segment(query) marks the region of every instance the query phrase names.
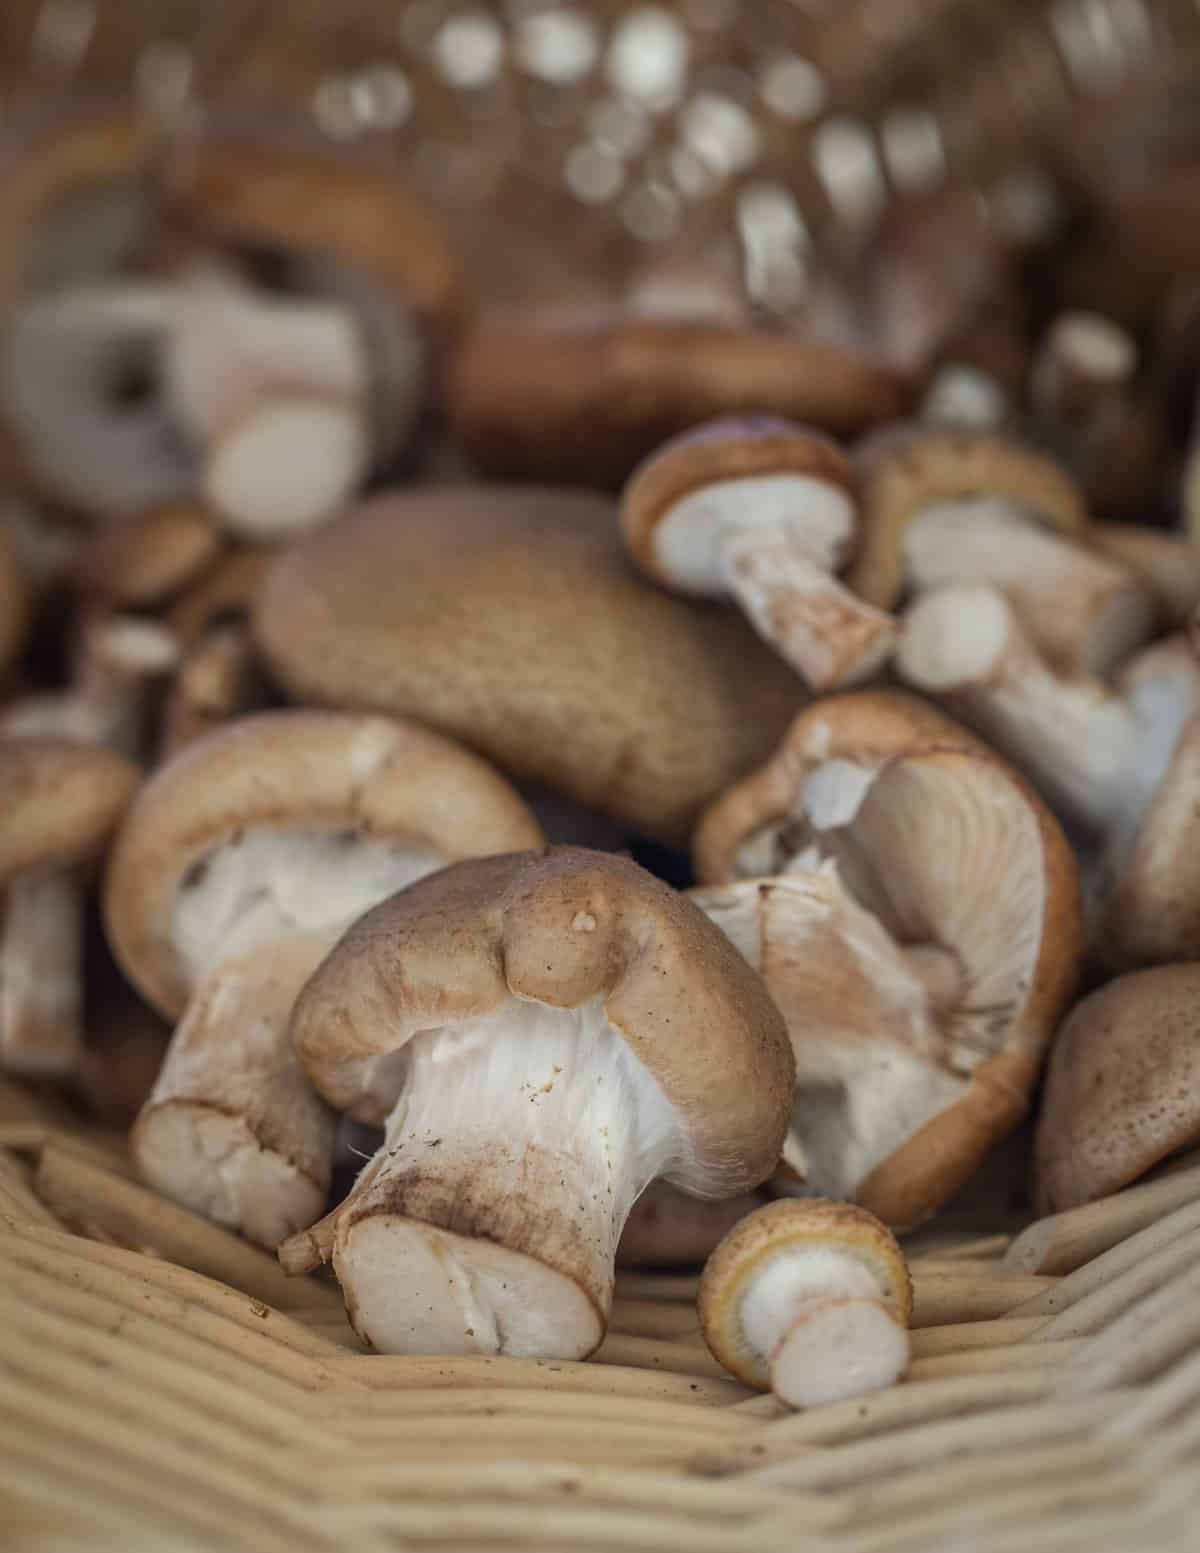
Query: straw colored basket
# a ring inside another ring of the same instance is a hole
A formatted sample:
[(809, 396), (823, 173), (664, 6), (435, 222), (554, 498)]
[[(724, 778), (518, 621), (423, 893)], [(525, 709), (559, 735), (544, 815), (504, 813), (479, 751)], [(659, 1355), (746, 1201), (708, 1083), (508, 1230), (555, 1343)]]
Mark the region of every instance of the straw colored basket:
[[(122, 1140), (13, 1085), (0, 1085), (0, 1547), (7, 1549), (281, 1550), (544, 1549), (560, 1553), (1106, 1553), (1194, 1551), (1200, 1527), (1200, 1154), (1111, 1199), (1031, 1226), (942, 1220), (909, 1243), (917, 1293), (914, 1367), (905, 1385), (796, 1416), (723, 1375), (699, 1340), (689, 1278), (622, 1275), (610, 1337), (590, 1364), (366, 1356), (329, 1281), (285, 1278), (273, 1259), (150, 1193), (134, 1180)], [(683, 0), (677, 5), (507, 3), (154, 0), (6, 0), (0, 8), (0, 71), (6, 112), (73, 89), (137, 91), (170, 125), (217, 99), (244, 105), (280, 99), (328, 133), (395, 160), (441, 204), (462, 236), (489, 225), (487, 290), (615, 287), (664, 254), (734, 260), (757, 301), (787, 310), (789, 255), (829, 222), (870, 222), (887, 202), (949, 180), (992, 190), (1085, 94), (1117, 87), (1165, 53), (1178, 58), (1197, 36), (1197, 6), (1132, 0), (1073, 0), (1055, 5), (935, 0)], [(529, 236), (540, 230), (564, 235), (549, 260)]]

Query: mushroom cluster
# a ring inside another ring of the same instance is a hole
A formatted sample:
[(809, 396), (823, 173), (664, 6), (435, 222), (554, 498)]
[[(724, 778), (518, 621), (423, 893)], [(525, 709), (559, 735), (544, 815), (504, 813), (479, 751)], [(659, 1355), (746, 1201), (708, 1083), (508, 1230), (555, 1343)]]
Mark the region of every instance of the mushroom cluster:
[(898, 1239), (944, 1209), (1002, 1143), (1030, 1121), (1029, 1207), (1056, 1212), (1115, 1190), (1200, 1139), (1193, 1008), (1200, 985), (1200, 466), (1188, 414), (1200, 377), (1199, 328), (1174, 327), (1200, 276), (1160, 269), (1127, 297), (1087, 283), (1071, 221), (1024, 221), (946, 196), (814, 251), (807, 298), (782, 318), (733, 293), (699, 256), (650, 266), (606, 295), (498, 306), (434, 213), (381, 163), (287, 122), (203, 115), (173, 124), (93, 102), (51, 115), (6, 146), (0, 170), (0, 1070), (127, 1127), (136, 1171), (174, 1202), (276, 1253), (295, 1274), (330, 1263), (362, 1343), (381, 1352), (586, 1358), (604, 1341), (619, 1265), (702, 1265), (698, 1322), (718, 1362), (797, 1408), (893, 1383), (907, 1366), (911, 1288)]

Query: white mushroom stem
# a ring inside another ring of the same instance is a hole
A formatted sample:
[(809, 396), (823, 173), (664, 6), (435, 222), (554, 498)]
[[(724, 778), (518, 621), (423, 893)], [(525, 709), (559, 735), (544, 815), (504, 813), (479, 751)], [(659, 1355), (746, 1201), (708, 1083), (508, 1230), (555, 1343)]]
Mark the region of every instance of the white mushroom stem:
[(927, 390), (920, 409), (920, 419), (932, 423), (979, 430), (996, 430), (1008, 421), (1011, 411), (1008, 393), (994, 377), (969, 364), (947, 363), (936, 372)]
[(42, 1078), (67, 1076), (77, 1069), (83, 1050), (81, 963), (84, 890), (72, 871), (54, 871), (17, 876), (7, 887), (0, 930), (0, 1068), (25, 1076)]
[(858, 1257), (830, 1245), (812, 1244), (777, 1251), (749, 1282), (742, 1299), (740, 1319), (747, 1343), (766, 1358), (773, 1392), (792, 1407), (815, 1406), (890, 1385), (904, 1374), (910, 1358), (909, 1334), (888, 1309), (872, 1273)]
[(1053, 433), (1056, 428), (1083, 425), (1121, 393), (1131, 382), (1137, 367), (1137, 347), (1131, 336), (1118, 325), (1100, 315), (1083, 312), (1062, 313), (1049, 327), (1036, 352), (1030, 378), (1030, 396), (1035, 416)]
[(1159, 618), (1156, 597), (1143, 580), (1114, 558), (1095, 554), (1082, 545), (1044, 530), (1005, 500), (984, 498), (936, 504), (918, 515), (907, 528), (904, 545), (907, 575), (915, 594), (950, 584), (984, 584), (1004, 592), (1029, 636), (1055, 667), (1066, 673), (1106, 674), (1153, 635)]
[(639, 1194), (678, 1157), (681, 1144), (674, 1111), (597, 1002), (566, 1010), (513, 1000), (495, 1014), (418, 1036), (407, 1049), (404, 1089), (388, 1123), (385, 1145), (359, 1180), (338, 1217), (332, 1260), (357, 1332), (381, 1352), (471, 1353), (580, 1358), (602, 1341), (611, 1305), (616, 1249), (625, 1220)]
[(269, 1248), (322, 1213), (328, 1187), (336, 1123), (334, 1115), (314, 1093), (293, 1058), (287, 1030), (293, 1004), (302, 986), (339, 935), (329, 929), (262, 940), (252, 936), (249, 946), (223, 957), (199, 985), (173, 1035), (156, 1084), (140, 1114), (132, 1136), (132, 1149), (144, 1179), (165, 1195)]

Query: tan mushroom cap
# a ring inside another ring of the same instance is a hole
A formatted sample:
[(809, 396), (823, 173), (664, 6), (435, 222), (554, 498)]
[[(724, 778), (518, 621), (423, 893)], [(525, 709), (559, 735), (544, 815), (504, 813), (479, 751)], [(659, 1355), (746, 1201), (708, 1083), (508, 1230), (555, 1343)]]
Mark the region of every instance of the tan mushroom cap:
[(233, 617), (245, 618), (251, 611), (258, 590), (278, 554), (277, 547), (268, 545), (239, 545), (230, 550), (209, 570), (172, 602), (165, 616), (166, 623), (186, 647), (196, 641), (210, 626)]
[(105, 886), (105, 917), (114, 954), (148, 1001), (169, 1019), (181, 1016), (190, 994), (189, 978), (171, 932), (175, 897), (202, 877), (205, 857), (248, 830), (276, 833), (342, 832), (429, 848), (449, 860), (541, 842), (541, 831), (521, 799), (500, 775), (471, 753), (423, 728), (390, 719), (325, 712), (279, 711), (245, 717), (187, 746), (143, 786), (112, 851)]
[(154, 608), (196, 581), (215, 564), (225, 549), (225, 540), (211, 516), (197, 504), (179, 503), (154, 507), (95, 537), (87, 545), (79, 557), (76, 574), (81, 587), (123, 608)]
[(1005, 499), (1033, 513), (1050, 528), (1068, 534), (1081, 534), (1088, 526), (1083, 495), (1072, 479), (1048, 457), (992, 432), (944, 427), (907, 426), (889, 429), (857, 449), (863, 524), (858, 554), (846, 577), (849, 588), (880, 609), (894, 607), (903, 592), (905, 576), (903, 543), (906, 526), (925, 509), (936, 504), (982, 496)]
[(388, 1109), (396, 1096), (376, 1074), (381, 1063), (423, 1031), (488, 1014), (515, 999), (567, 1010), (601, 998), (606, 1015), (679, 1114), (689, 1149), (663, 1178), (697, 1195), (724, 1197), (756, 1187), (775, 1166), (788, 1122), (794, 1067), (785, 1027), (760, 978), (716, 927), (689, 901), (626, 858), (569, 847), (468, 860), (423, 878), (357, 920), (306, 986), (293, 1012), (292, 1033), (297, 1055), (315, 1086), (334, 1106), (370, 1120)]
[(725, 418), (681, 435), (643, 462), (624, 489), (621, 505), (621, 523), (625, 544), (645, 572), (669, 585), (675, 580), (664, 570), (654, 531), (676, 503), (696, 492), (716, 483), (782, 474), (799, 475), (825, 482), (853, 495), (854, 473), (849, 459), (831, 439), (806, 427), (774, 418), (750, 416)]
[(31, 621), (32, 607), (31, 589), (12, 542), (4, 531), (0, 529), (0, 679), (4, 676), (22, 651)]
[(277, 130), (218, 124), (178, 142), (162, 176), (169, 207), (190, 226), (218, 239), (324, 258), (355, 269), (388, 288), (435, 328), (454, 325), (465, 304), (460, 264), (436, 215), (398, 177), (394, 168), (343, 152), (321, 141), (286, 137)]
[(741, 1322), (742, 1305), (749, 1286), (776, 1258), (801, 1248), (826, 1247), (854, 1258), (872, 1274), (885, 1307), (900, 1326), (908, 1327), (914, 1306), (912, 1284), (905, 1258), (893, 1234), (873, 1214), (854, 1204), (818, 1199), (780, 1199), (761, 1208), (740, 1221), (714, 1252), (704, 1268), (698, 1298), (698, 1313), (705, 1342), (721, 1364), (749, 1386), (768, 1390), (770, 1383), (765, 1357), (748, 1344)]
[(637, 318), (623, 313), (515, 312), (485, 315), (466, 333), (449, 365), (446, 406), (456, 435), (483, 472), (508, 477), (592, 484), (613, 490), (643, 458), (672, 436), (717, 416), (743, 412), (779, 415), (848, 437), (904, 413), (914, 388), (894, 367), (850, 347), (788, 334), (751, 330), (711, 321)]
[(770, 751), (804, 697), (792, 673), (731, 608), (676, 598), (637, 575), (622, 552), (613, 504), (594, 494), (548, 488), (465, 486), (384, 495), (280, 555), (260, 592), (254, 627), (260, 646), (283, 687), (298, 701), (407, 714), (468, 743), (512, 774), (671, 844), (684, 844), (700, 807)]
[(1083, 999), (1063, 1025), (1053, 1046), (1035, 1138), (1034, 1169), (1035, 1205), (1039, 1213), (1059, 1212), (1116, 1192), (1172, 1153), (1200, 1139), (1200, 963), (1191, 962), (1148, 969), (1123, 976)]
[(802, 783), (821, 763), (844, 760), (870, 769), (896, 756), (925, 749), (952, 748), (983, 751), (987, 747), (967, 730), (914, 695), (889, 689), (873, 689), (821, 697), (795, 717), (770, 758), (723, 793), (704, 811), (692, 839), (693, 859), (697, 877), (702, 883), (725, 883), (740, 876), (738, 852), (766, 827), (785, 825), (792, 815)]
[(104, 847), (134, 794), (141, 774), (131, 761), (105, 747), (52, 738), (35, 737), (0, 740), (0, 791), (3, 795), (3, 825), (0, 829), (0, 888), (17, 875), (33, 870), (66, 866), (90, 859)]

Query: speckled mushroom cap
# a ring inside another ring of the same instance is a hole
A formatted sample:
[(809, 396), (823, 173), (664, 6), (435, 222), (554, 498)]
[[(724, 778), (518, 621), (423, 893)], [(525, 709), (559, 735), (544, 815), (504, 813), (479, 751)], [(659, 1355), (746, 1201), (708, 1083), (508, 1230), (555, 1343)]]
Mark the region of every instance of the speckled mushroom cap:
[(890, 428), (860, 445), (854, 457), (859, 472), (862, 522), (858, 554), (845, 579), (850, 589), (881, 609), (895, 606), (903, 591), (905, 576), (903, 541), (908, 524), (925, 509), (940, 503), (986, 496), (1006, 500), (1030, 512), (1048, 527), (1067, 534), (1079, 534), (1087, 527), (1087, 516), (1082, 493), (1069, 475), (1047, 456), (994, 432), (916, 425)]
[(1110, 1194), (1132, 1182), (1175, 1151), (1200, 1141), (1200, 963), (1190, 962), (1137, 971), (1114, 980), (1080, 1002), (1060, 1030), (1053, 1045), (1035, 1136), (1034, 1167), (1035, 1207), (1040, 1214), (1060, 1212)]
[(750, 1345), (741, 1324), (741, 1311), (747, 1288), (777, 1257), (802, 1248), (823, 1247), (849, 1255), (868, 1269), (878, 1286), (879, 1298), (899, 1325), (907, 1327), (911, 1319), (913, 1300), (912, 1284), (904, 1256), (893, 1234), (874, 1215), (853, 1204), (815, 1199), (778, 1199), (742, 1219), (711, 1255), (702, 1274), (697, 1310), (704, 1338), (718, 1361), (746, 1384), (765, 1390), (770, 1386), (766, 1358)]
[(395, 1054), (420, 1032), (483, 1016), (516, 999), (568, 1010), (601, 998), (605, 1013), (678, 1113), (687, 1148), (663, 1176), (697, 1196), (729, 1196), (759, 1184), (775, 1166), (788, 1123), (794, 1067), (786, 1029), (762, 982), (720, 932), (691, 903), (627, 859), (573, 847), (471, 860), (426, 877), (357, 920), (306, 986), (293, 1012), (292, 1031), (297, 1054), (314, 1085), (334, 1106), (364, 1116), (385, 1114), (394, 1100)]
[(756, 841), (788, 825), (805, 779), (822, 763), (846, 761), (864, 768), (876, 768), (896, 755), (934, 748), (985, 749), (980, 740), (927, 703), (902, 691), (875, 689), (822, 697), (803, 710), (792, 722), (769, 760), (721, 794), (703, 813), (692, 840), (696, 878), (705, 883), (725, 883), (736, 878), (773, 872), (784, 861), (774, 856), (738, 857)]
[(648, 574), (671, 586), (679, 582), (664, 566), (657, 541), (659, 523), (676, 504), (714, 483), (779, 475), (794, 475), (829, 484), (849, 497), (853, 495), (854, 473), (849, 459), (830, 438), (803, 426), (771, 416), (725, 417), (676, 436), (642, 463), (623, 490), (621, 506), (622, 533), (629, 551)]
[(330, 260), (365, 274), (398, 296), (431, 326), (440, 329), (453, 325), (465, 304), (460, 264), (435, 214), (399, 179), (395, 169), (278, 125), (216, 122), (178, 141), (163, 171), (163, 189), (171, 212), (190, 228), (218, 240)]
[(637, 575), (622, 552), (612, 502), (593, 494), (549, 488), (467, 486), (384, 495), (286, 551), (272, 567), (259, 594), (255, 635), (280, 684), (298, 701), (410, 715), (471, 745), (512, 774), (671, 844), (684, 844), (701, 805), (768, 754), (805, 697), (788, 667), (758, 639), (734, 609), (675, 598)]
[(89, 859), (104, 847), (137, 788), (141, 774), (131, 761), (105, 747), (50, 738), (32, 737), (0, 740), (0, 788), (3, 822), (0, 828), (0, 888), (17, 875), (31, 870), (66, 866)]
[(143, 786), (112, 851), (105, 886), (105, 917), (113, 952), (142, 995), (167, 1018), (179, 1018), (190, 994), (190, 979), (172, 934), (175, 899), (203, 879), (207, 856), (251, 830), (282, 834), (329, 832), (421, 847), (447, 860), (541, 843), (541, 831), (527, 807), (505, 780), (477, 756), (425, 729), (391, 719), (324, 712), (278, 711), (242, 718), (186, 747)]
[(643, 458), (669, 438), (718, 415), (763, 413), (788, 417), (839, 435), (851, 436), (904, 413), (914, 389), (892, 365), (850, 347), (791, 334), (751, 330), (713, 321), (641, 318), (616, 310), (496, 312), (480, 318), (464, 337), (450, 363), (446, 402), (454, 432), (483, 472), (507, 477), (570, 482), (616, 489)]
[(0, 679), (7, 671), (22, 651), (30, 623), (31, 613), (31, 600), (29, 584), (14, 548), (6, 533), (0, 530)]

